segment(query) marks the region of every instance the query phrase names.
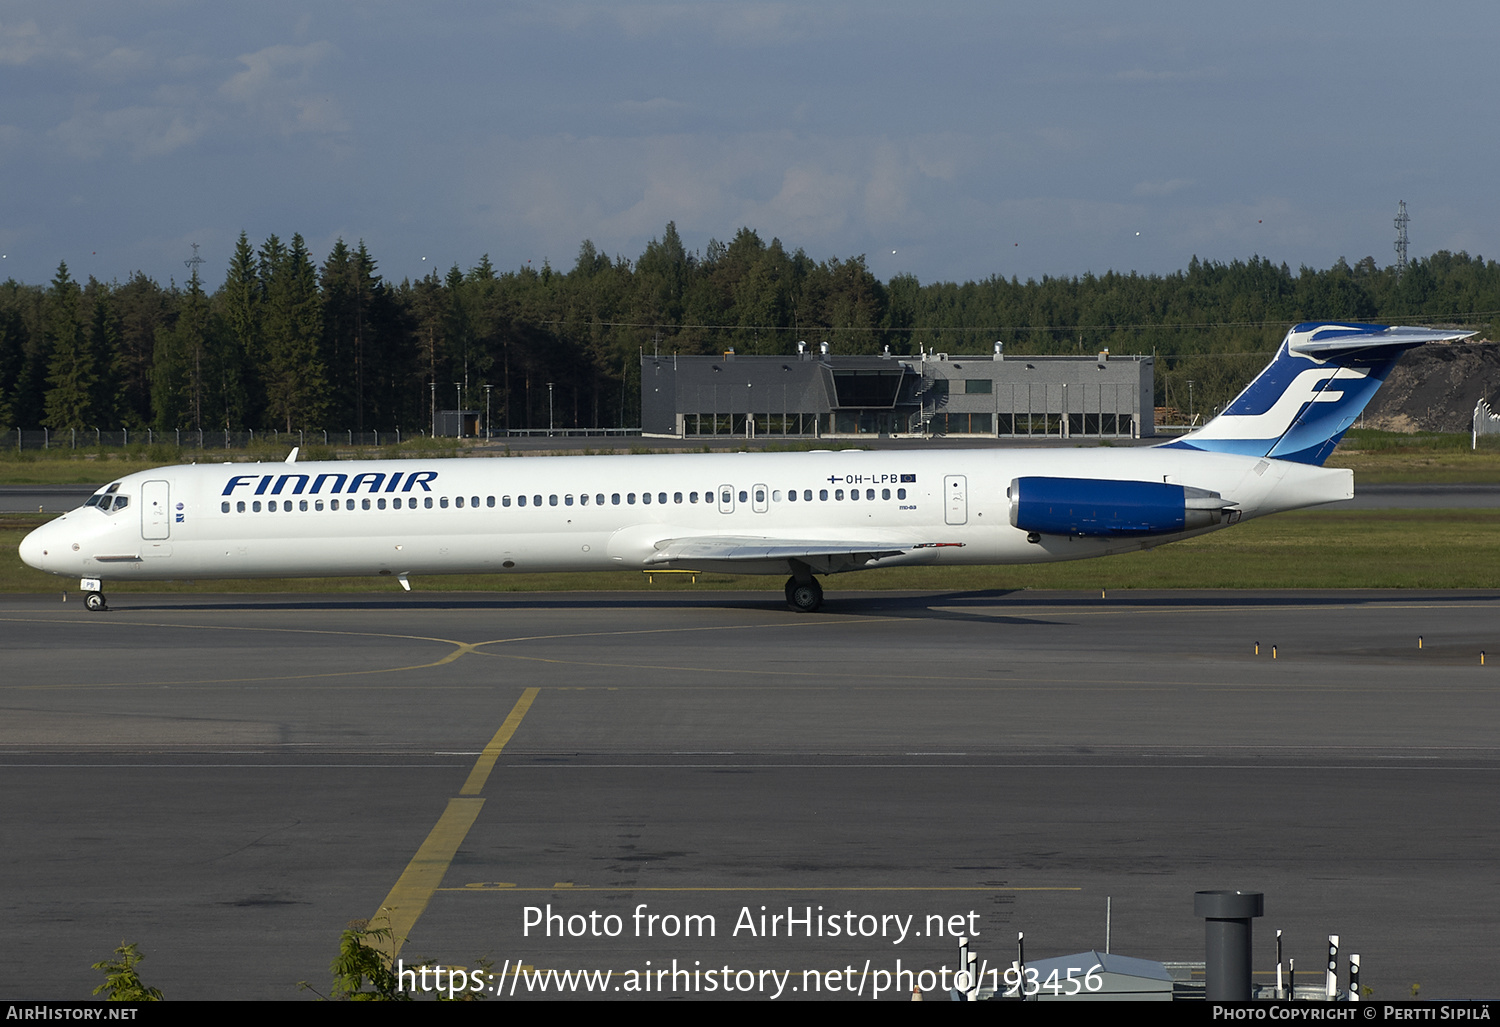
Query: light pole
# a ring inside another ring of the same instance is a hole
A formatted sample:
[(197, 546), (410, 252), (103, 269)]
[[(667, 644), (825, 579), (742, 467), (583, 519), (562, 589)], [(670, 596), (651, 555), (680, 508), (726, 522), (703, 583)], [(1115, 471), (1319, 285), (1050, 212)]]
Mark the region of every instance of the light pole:
[(492, 436), (490, 424), (491, 414), (491, 385), (487, 384), (484, 387), (486, 398), (486, 416), (485, 420), (486, 432), (486, 439), (489, 440)]
[(456, 433), (457, 437), (462, 438), (464, 434), (462, 394), (461, 382), (455, 382), (456, 398), (457, 398), (456, 409), (457, 429)]
[(431, 403), (430, 401), (431, 412), (431, 437), (436, 438), (436, 427), (435, 384), (435, 379), (430, 381)]
[(1188, 381), (1190, 396), (1190, 413), (1189, 425), (1193, 425), (1193, 413), (1194, 409), (1193, 398), (1193, 394), (1194, 380), (1189, 379)]
[(555, 424), (554, 417), (553, 397), (554, 393), (554, 383), (548, 382), (549, 408), (549, 436), (550, 438), (553, 434)]

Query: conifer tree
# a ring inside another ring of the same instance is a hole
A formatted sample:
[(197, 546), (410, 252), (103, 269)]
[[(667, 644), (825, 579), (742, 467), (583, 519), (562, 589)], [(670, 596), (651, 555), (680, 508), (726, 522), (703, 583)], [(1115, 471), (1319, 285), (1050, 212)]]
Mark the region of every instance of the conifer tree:
[(262, 252), (267, 281), (264, 320), (265, 356), (263, 370), (267, 399), (267, 412), (288, 430), (321, 426), (327, 403), (326, 369), (319, 357), (322, 328), (322, 308), (317, 283), (317, 273), (300, 234), (296, 234), (287, 250), (272, 236)]
[(81, 309), (81, 290), (71, 279), (66, 264), (61, 262), (48, 294), (46, 317), (50, 355), (43, 425), (56, 430), (83, 430), (96, 425), (95, 390), (98, 378), (98, 368), (82, 322)]

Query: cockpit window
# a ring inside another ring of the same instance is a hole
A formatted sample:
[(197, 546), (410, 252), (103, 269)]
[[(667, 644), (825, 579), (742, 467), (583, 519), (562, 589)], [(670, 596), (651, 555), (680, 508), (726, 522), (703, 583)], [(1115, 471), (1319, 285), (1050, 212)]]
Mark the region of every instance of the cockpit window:
[(85, 503), (84, 507), (94, 507), (103, 512), (107, 513), (125, 509), (129, 504), (129, 497), (127, 496), (113, 494), (113, 490), (119, 488), (117, 483), (108, 490), (90, 497)]

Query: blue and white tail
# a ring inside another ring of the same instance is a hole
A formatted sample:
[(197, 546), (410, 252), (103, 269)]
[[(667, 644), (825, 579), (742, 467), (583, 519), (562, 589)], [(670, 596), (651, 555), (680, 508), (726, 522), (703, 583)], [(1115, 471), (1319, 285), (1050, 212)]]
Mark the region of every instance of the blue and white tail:
[(1311, 322), (1295, 325), (1288, 333), (1273, 361), (1217, 416), (1200, 429), (1163, 446), (1267, 457), (1321, 466), (1362, 411), (1405, 350), (1431, 342), (1459, 340), (1475, 333), (1454, 330), (1329, 322)]

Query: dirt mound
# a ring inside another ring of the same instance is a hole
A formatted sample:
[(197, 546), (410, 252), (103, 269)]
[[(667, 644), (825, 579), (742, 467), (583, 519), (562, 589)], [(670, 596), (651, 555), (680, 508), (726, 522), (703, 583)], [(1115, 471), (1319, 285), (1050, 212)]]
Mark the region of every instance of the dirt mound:
[(1365, 410), (1362, 427), (1404, 432), (1426, 431), (1469, 432), (1475, 406), (1481, 398), (1489, 398), (1492, 406), (1500, 408), (1496, 395), (1500, 392), (1500, 346), (1486, 341), (1474, 343), (1434, 344), (1407, 351)]

